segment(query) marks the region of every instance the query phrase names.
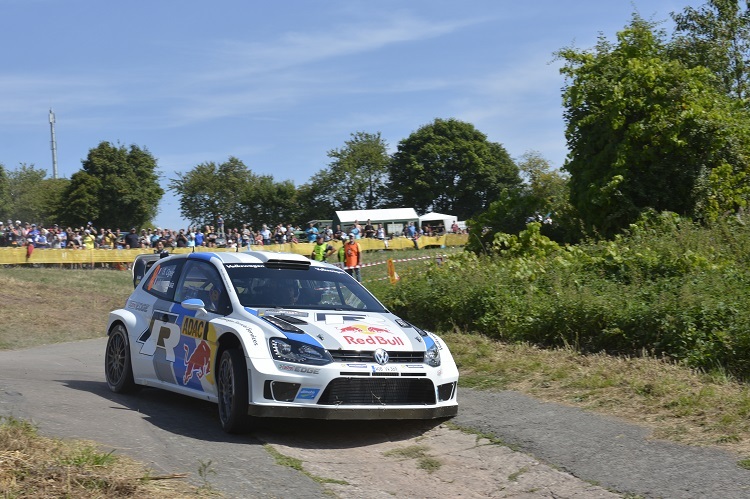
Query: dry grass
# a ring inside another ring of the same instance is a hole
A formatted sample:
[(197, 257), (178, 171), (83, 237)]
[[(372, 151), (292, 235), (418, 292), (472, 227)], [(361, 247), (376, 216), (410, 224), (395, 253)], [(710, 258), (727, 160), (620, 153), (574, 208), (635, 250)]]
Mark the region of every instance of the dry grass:
[(654, 358), (621, 358), (604, 355), (581, 355), (572, 350), (543, 350), (526, 345), (509, 345), (498, 343), (478, 335), (451, 333), (444, 336), (458, 362), (462, 385), (488, 389), (505, 389), (523, 392), (544, 400), (558, 402), (626, 419), (653, 428), (653, 436), (693, 445), (718, 445), (745, 457), (750, 456), (750, 392), (747, 386), (720, 375), (702, 373)]
[(0, 308), (3, 312), (0, 324), (0, 349), (15, 349), (104, 336), (109, 311), (123, 306), (132, 288), (132, 278), (129, 272), (110, 270), (69, 270), (38, 268), (0, 268), (0, 281), (2, 285), (0, 296)]
[(125, 457), (98, 451), (95, 444), (82, 441), (66, 441), (47, 438), (38, 435), (35, 428), (27, 422), (17, 420), (13, 418), (2, 418), (0, 425), (0, 493), (3, 497), (24, 498), (57, 498), (64, 497), (87, 498), (165, 498), (208, 497), (212, 493), (188, 485), (180, 480), (181, 476), (160, 477), (151, 475), (143, 466)]

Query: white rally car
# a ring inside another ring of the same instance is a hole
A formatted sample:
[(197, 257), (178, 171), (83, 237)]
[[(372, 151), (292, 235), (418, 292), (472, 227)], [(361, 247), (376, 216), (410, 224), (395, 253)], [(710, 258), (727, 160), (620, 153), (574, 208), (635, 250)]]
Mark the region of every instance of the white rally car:
[(114, 392), (128, 392), (140, 385), (156, 387), (218, 403), (220, 424), (227, 432), (243, 431), (252, 417), (290, 417), (336, 419), (410, 419), (451, 417), (457, 414), (456, 388), (459, 373), (447, 346), (438, 336), (420, 329), (390, 313), (370, 292), (341, 269), (291, 253), (249, 252), (202, 252), (136, 260), (136, 287), (123, 308), (110, 312), (105, 361), (106, 381)]

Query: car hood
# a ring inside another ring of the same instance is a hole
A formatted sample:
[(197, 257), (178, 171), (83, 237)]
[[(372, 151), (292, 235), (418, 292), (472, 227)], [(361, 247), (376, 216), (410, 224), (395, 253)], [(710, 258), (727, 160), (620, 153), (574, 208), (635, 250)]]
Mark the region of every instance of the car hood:
[(390, 313), (350, 312), (323, 310), (317, 311), (262, 309), (250, 312), (271, 324), (280, 332), (291, 339), (308, 342), (330, 350), (348, 350), (365, 351), (383, 348), (389, 351), (424, 351), (434, 342), (426, 334)]

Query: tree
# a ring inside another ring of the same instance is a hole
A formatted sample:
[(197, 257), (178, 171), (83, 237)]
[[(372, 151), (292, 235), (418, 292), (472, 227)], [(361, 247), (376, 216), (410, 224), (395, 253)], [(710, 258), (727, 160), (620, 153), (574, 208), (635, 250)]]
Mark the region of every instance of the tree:
[(297, 189), (291, 180), (276, 182), (271, 175), (253, 176), (249, 180), (242, 193), (241, 202), (241, 220), (249, 224), (255, 229), (260, 228), (263, 223), (272, 224), (298, 222), (301, 210), (297, 198)]
[(523, 154), (518, 163), (528, 194), (533, 200), (534, 210), (540, 213), (554, 215), (563, 210), (568, 201), (568, 177), (565, 173), (553, 168), (547, 160), (539, 152), (530, 151)]
[(41, 208), (44, 215), (39, 219), (42, 224), (49, 226), (54, 223), (58, 223), (62, 220), (61, 215), (61, 207), (65, 205), (67, 201), (65, 197), (70, 180), (63, 178), (56, 179), (50, 178), (44, 180), (38, 188), (42, 189), (43, 195), (41, 201)]
[[(687, 7), (680, 13), (673, 13), (672, 17), (676, 24), (675, 33), (671, 46), (674, 56), (690, 67), (702, 66), (708, 68), (718, 77), (717, 81), (724, 92), (747, 103), (750, 96), (750, 67), (748, 62), (750, 58), (750, 2), (742, 2), (735, 0), (708, 0), (706, 4), (697, 8)], [(745, 3), (744, 11), (739, 5)]]
[(296, 188), (291, 181), (275, 182), (272, 176), (261, 176), (254, 174), (239, 158), (229, 157), (227, 161), (218, 165), (213, 162), (199, 164), (185, 174), (177, 173), (177, 178), (170, 181), (169, 188), (180, 196), (180, 214), (196, 225), (215, 225), (220, 214), (224, 219), (225, 227), (240, 227), (244, 222), (256, 228), (263, 223), (272, 223), (289, 222), (296, 219), (296, 214), (299, 210), (296, 198)]
[(4, 166), (0, 162), (0, 220), (3, 221), (7, 218), (12, 216), (13, 214), (11, 203), (11, 195), (10, 182)]
[(247, 185), (249, 178), (252, 174), (242, 161), (235, 157), (229, 157), (227, 161), (218, 165), (213, 162), (207, 162), (196, 165), (193, 169), (184, 174), (177, 172), (177, 178), (171, 180), (168, 188), (178, 194), (180, 198), (179, 202), (181, 215), (193, 224), (198, 226), (209, 225), (215, 226), (220, 215), (224, 218), (225, 226), (229, 227), (241, 222), (242, 218), (240, 211), (239, 201)]
[(44, 209), (43, 205), (44, 197), (43, 183), (47, 174), (46, 170), (36, 168), (32, 165), (21, 164), (18, 169), (10, 171), (8, 177), (11, 212), (12, 216), (24, 222), (43, 223), (41, 219), (44, 214)]
[(455, 215), (460, 219), (466, 219), (486, 209), (492, 201), (496, 200), (504, 188), (509, 188), (520, 184), (519, 170), (502, 145), (488, 141), (484, 134), (475, 129), (473, 125), (453, 119), (437, 119), (432, 123), (424, 126), (399, 143), (390, 165), (390, 185), (396, 205), (413, 207), (420, 212), (436, 211)]
[(529, 219), (533, 216), (535, 221), (539, 221), (535, 215), (545, 218), (549, 215), (554, 223), (541, 225), (541, 230), (544, 235), (559, 242), (567, 242), (573, 238), (569, 237), (569, 216), (567, 177), (561, 172), (552, 168), (548, 161), (537, 152), (531, 151), (524, 154), (517, 163), (522, 174), (523, 184), (503, 189), (496, 200), (491, 203), (487, 210), (471, 218), (468, 222), (470, 236), (467, 249), (478, 253), (491, 246), (496, 233), (516, 234), (526, 229)]
[(90, 151), (86, 159), (82, 161), (82, 169), (73, 174), (64, 194), (65, 205), (60, 209), (61, 219), (70, 225), (80, 225), (90, 221), (102, 228), (127, 228), (131, 226), (142, 226), (155, 217), (159, 202), (164, 193), (159, 184), (159, 177), (156, 172), (157, 160), (146, 150), (132, 144), (129, 149), (124, 146), (116, 147), (105, 141)]
[(312, 220), (326, 219), (332, 219), (335, 211), (340, 209), (336, 195), (336, 191), (328, 189), (328, 179), (321, 180), (321, 176), (322, 172), (318, 172), (307, 183), (303, 184), (298, 187), (296, 196), (299, 211), (298, 216), (298, 221), (305, 222)]
[(329, 151), (328, 156), (334, 160), (330, 165), (330, 172), (339, 196), (343, 195), (347, 206), (341, 209), (372, 209), (382, 206), (384, 189), (387, 183), (388, 166), (390, 158), (387, 152), (387, 144), (381, 137), (380, 131), (374, 134), (362, 132), (351, 133), (351, 139), (346, 142), (343, 148)]
[(390, 158), (387, 152), (387, 144), (382, 138), (380, 132), (375, 133), (357, 132), (351, 134), (351, 138), (347, 140), (342, 148), (330, 150), (327, 156), (332, 159), (328, 167), (321, 170), (312, 176), (309, 182), (300, 187), (304, 206), (303, 212), (306, 219), (330, 219), (335, 210), (371, 209), (381, 207), (386, 203), (386, 189), (388, 182), (388, 166)]
[(42, 225), (50, 225), (59, 221), (59, 208), (63, 203), (63, 193), (69, 181), (65, 179), (46, 179), (47, 170), (36, 168), (32, 165), (22, 164), (18, 168), (7, 173), (0, 167), (0, 201), (4, 197), (5, 201), (0, 203), (0, 206), (4, 206), (5, 217)]
[[(714, 76), (704, 67), (691, 68), (668, 56), (663, 33), (655, 30), (654, 25), (634, 15), (631, 24), (617, 35), (618, 44), (612, 44), (601, 38), (593, 51), (578, 51), (568, 47), (557, 54), (567, 62), (561, 70), (566, 77), (563, 97), (565, 108), (566, 136), (570, 153), (564, 168), (570, 173), (570, 201), (580, 215), (587, 230), (610, 236), (635, 221), (644, 209), (667, 210), (682, 214), (703, 217), (701, 200), (721, 186), (708, 181), (712, 168), (724, 163), (729, 164), (733, 178), (745, 171), (748, 154), (750, 122), (746, 111), (716, 88)], [(738, 206), (725, 206), (721, 209), (732, 209)]]

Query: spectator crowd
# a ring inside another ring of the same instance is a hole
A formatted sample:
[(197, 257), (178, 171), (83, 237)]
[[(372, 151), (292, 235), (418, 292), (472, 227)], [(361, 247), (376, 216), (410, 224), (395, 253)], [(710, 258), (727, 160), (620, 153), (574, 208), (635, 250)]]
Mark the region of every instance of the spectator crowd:
[[(316, 243), (319, 235), (325, 243), (335, 240), (344, 242), (350, 239), (373, 238), (386, 242), (392, 235), (387, 234), (382, 224), (372, 224), (369, 219), (363, 226), (357, 220), (343, 231), (339, 224), (334, 229), (329, 225), (319, 228), (313, 222), (305, 229), (289, 224), (278, 224), (274, 227), (264, 224), (256, 230), (248, 224), (225, 230), (223, 219), (219, 216), (216, 226), (206, 225), (202, 228), (193, 226), (177, 230), (162, 228), (130, 228), (124, 231), (119, 228), (98, 228), (91, 222), (79, 227), (62, 227), (56, 224), (46, 227), (32, 223), (23, 223), (19, 220), (0, 221), (0, 247), (21, 247), (31, 245), (35, 248), (70, 249), (129, 249), (210, 247), (237, 248), (303, 242)], [(444, 227), (419, 227), (410, 221), (401, 235), (415, 241), (422, 236), (442, 235), (445, 231)], [(450, 232), (459, 233), (458, 227), (455, 223)]]

